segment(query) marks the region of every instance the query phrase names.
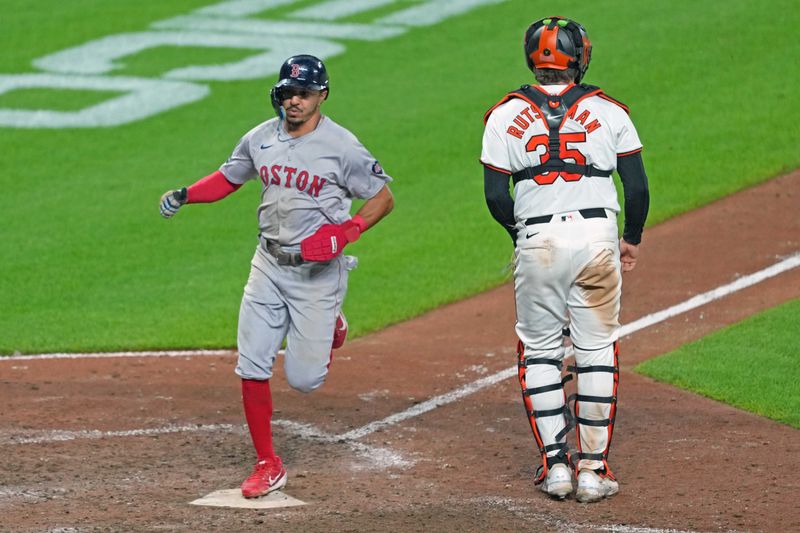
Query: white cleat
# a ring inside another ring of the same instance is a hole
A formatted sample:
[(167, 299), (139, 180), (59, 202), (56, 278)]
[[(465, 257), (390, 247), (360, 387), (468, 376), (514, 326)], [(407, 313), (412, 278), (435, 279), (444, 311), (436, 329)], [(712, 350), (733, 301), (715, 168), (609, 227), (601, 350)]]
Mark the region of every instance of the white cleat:
[(572, 492), (573, 488), (572, 477), (572, 471), (566, 464), (556, 463), (548, 471), (547, 475), (541, 485), (541, 490), (554, 498), (563, 499)]
[(579, 472), (577, 480), (578, 486), (576, 493), (576, 500), (583, 503), (592, 503), (613, 495), (617, 493), (619, 489), (618, 482), (612, 479), (610, 476), (602, 477), (593, 470), (586, 469)]

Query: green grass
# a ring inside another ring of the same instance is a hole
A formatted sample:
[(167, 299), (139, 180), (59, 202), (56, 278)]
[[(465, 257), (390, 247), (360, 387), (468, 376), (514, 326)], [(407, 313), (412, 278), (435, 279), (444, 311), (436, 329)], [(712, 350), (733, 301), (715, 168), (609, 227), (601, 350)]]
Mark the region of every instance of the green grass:
[(122, 94), (114, 91), (97, 91), (89, 92), (81, 90), (30, 89), (29, 89), (9, 91), (0, 95), (0, 108), (5, 108), (35, 110), (44, 108), (60, 111), (76, 111), (99, 103)]
[(239, 61), (253, 54), (255, 50), (224, 48), (160, 46), (149, 49), (115, 62), (124, 64), (119, 69), (115, 69), (114, 74), (120, 75), (156, 78), (168, 71), (190, 65), (199, 66), (221, 64)]
[(797, 337), (800, 320), (800, 300), (795, 300), (762, 313), (667, 354), (638, 365), (635, 370), (642, 374), (767, 417), (800, 429), (800, 395), (797, 390), (800, 379), (799, 350)]
[[(189, 184), (219, 167), (244, 132), (272, 114), (266, 94), (274, 79), (210, 84), (213, 93), (206, 99), (136, 123), (108, 129), (38, 130), (0, 129), (0, 212), (4, 218), (0, 228), (0, 353), (20, 352), (234, 346), (239, 301), (255, 245), (258, 184), (252, 183), (221, 203), (188, 207), (170, 222), (157, 216), (158, 197), (167, 189)], [(502, 283), (511, 251), (507, 235), (490, 217), (484, 203), (479, 158), (483, 112), (508, 91), (532, 79), (522, 59), (521, 36), (528, 22), (552, 12), (542, 4), (514, 0), (478, 9), (433, 27), (412, 28), (404, 35), (381, 42), (344, 41), (348, 51), (327, 61), (333, 89), (323, 111), (356, 134), (395, 178), (396, 211), (347, 250), (360, 258), (360, 267), (353, 272), (345, 308), (356, 336)], [(595, 48), (587, 79), (630, 105), (642, 139), (652, 194), (650, 225), (799, 166), (797, 146), (800, 113), (792, 92), (800, 76), (791, 63), (799, 48), (791, 30), (800, 20), (793, 1), (779, 0), (757, 4), (741, 1), (646, 3), (618, 0), (599, 3), (573, 0), (560, 3), (557, 10), (586, 24)], [(32, 59), (109, 34), (147, 30), (150, 24), (212, 2), (197, 0), (174, 0), (136, 4), (90, 0), (29, 2), (5, 0), (0, 25), (0, 73), (33, 72)], [(155, 76), (179, 66), (237, 60), (243, 51), (164, 47), (125, 58), (119, 75)], [(21, 108), (42, 105), (47, 96), (39, 90), (3, 95)], [(49, 90), (54, 107), (74, 104), (71, 98), (96, 98), (96, 94)], [(347, 22), (370, 22), (366, 14), (347, 18)], [(392, 10), (381, 7), (370, 14), (381, 17)], [(781, 14), (778, 25), (764, 13)], [(280, 7), (271, 16), (294, 10)]]

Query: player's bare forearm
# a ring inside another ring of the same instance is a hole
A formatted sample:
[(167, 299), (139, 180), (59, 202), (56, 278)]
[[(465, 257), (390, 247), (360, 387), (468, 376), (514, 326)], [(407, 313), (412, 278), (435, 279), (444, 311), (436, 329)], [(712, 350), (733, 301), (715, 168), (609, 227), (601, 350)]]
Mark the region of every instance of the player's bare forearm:
[(373, 226), (392, 211), (394, 204), (394, 199), (388, 185), (385, 185), (377, 194), (365, 202), (357, 212), (357, 216), (361, 217), (366, 225), (365, 230)]
[(631, 271), (635, 268), (639, 254), (639, 245), (628, 243), (624, 238), (620, 240), (620, 259), (623, 273)]

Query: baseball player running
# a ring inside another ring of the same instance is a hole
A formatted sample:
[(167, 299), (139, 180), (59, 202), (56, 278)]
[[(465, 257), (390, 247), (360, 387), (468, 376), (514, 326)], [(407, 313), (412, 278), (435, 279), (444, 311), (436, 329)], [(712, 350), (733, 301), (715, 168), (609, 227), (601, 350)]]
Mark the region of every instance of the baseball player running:
[[(215, 202), (237, 190), (246, 181), (257, 179), (261, 182), (261, 199), (257, 212), (260, 235), (240, 307), (237, 342), (239, 354), (236, 371), (241, 380), (244, 412), (258, 459), (252, 473), (240, 487), (245, 498), (261, 497), (286, 485), (288, 473), (273, 448), (271, 421), (273, 409), (270, 384), (277, 352), (286, 340), (284, 367), (289, 386), (306, 393), (322, 386), (333, 358), (332, 350), (344, 344), (348, 325), (341, 311), (348, 283), (348, 271), (356, 266), (356, 258), (342, 255), (342, 250), (391, 211), (394, 201), (388, 183), (392, 180), (354, 135), (321, 113), (321, 106), (329, 94), (329, 80), (324, 64), (315, 56), (299, 55), (288, 58), (280, 69), (279, 80), (271, 90), (271, 102), (278, 116), (262, 123), (245, 134), (219, 170), (186, 188), (168, 191), (161, 197), (160, 212), (165, 218), (173, 217), (184, 204)], [(350, 217), (352, 198), (367, 199), (354, 217)]]
[[(524, 34), (525, 58), (539, 85), (526, 85), (508, 94), (486, 113), (481, 155), (486, 201), (492, 216), (508, 231), (515, 243), (515, 293), (517, 317), (519, 376), (524, 404), (542, 462), (535, 481), (549, 495), (560, 500), (573, 492), (573, 466), (577, 476), (576, 499), (581, 502), (594, 502), (617, 493), (619, 485), (607, 461), (616, 414), (619, 371), (618, 350), (621, 273), (634, 269), (649, 204), (648, 186), (640, 152), (642, 147), (626, 106), (603, 93), (598, 87), (580, 84), (591, 60), (591, 45), (583, 26), (563, 17), (549, 17), (533, 23)], [(573, 376), (560, 377), (565, 352), (561, 331), (568, 326), (574, 349), (577, 384), (573, 417), (562, 385)], [(620, 209), (611, 173), (618, 171), (625, 197), (625, 225), (619, 241), (616, 217)], [(571, 455), (565, 437), (575, 425), (577, 454)], [(514, 199), (509, 195), (509, 178), (513, 181)]]

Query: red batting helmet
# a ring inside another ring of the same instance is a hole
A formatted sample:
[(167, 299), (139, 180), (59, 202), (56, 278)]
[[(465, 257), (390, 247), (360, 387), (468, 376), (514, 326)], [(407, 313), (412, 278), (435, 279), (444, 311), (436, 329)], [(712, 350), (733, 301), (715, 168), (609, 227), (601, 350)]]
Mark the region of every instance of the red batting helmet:
[(578, 23), (567, 18), (554, 16), (542, 19), (533, 23), (526, 31), (524, 44), (526, 60), (529, 67), (533, 72), (534, 68), (564, 70), (571, 67), (577, 71), (575, 82), (579, 83), (588, 68), (591, 57), (591, 45), (585, 28)]

